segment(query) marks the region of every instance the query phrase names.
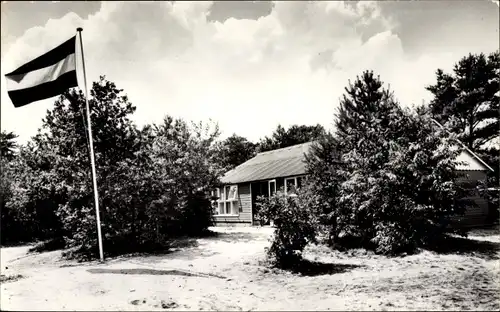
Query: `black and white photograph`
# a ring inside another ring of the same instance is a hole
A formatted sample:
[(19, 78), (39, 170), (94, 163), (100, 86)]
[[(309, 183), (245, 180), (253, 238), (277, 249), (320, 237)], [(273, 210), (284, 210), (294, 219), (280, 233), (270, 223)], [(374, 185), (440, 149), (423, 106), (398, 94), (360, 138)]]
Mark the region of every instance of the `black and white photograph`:
[(1, 1), (0, 204), (0, 311), (500, 311), (500, 5), (498, 0), (408, 0), (404, 1)]

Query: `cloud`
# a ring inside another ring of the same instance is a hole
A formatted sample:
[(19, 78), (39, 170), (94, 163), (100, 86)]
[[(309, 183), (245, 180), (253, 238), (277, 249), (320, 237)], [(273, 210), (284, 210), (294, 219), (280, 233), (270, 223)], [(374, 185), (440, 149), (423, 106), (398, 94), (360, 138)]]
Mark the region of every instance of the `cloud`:
[[(134, 119), (140, 124), (160, 121), (165, 114), (196, 120), (213, 119), (219, 123), (225, 137), (235, 132), (252, 140), (271, 134), (279, 122), (283, 125), (320, 123), (331, 129), (334, 113), (348, 80), (354, 78), (365, 69), (374, 69), (386, 84), (390, 85), (403, 105), (410, 105), (430, 98), (423, 86), (433, 82), (435, 70), (439, 67), (448, 70), (463, 54), (443, 49), (409, 57), (397, 30), (401, 22), (383, 10), (378, 2), (361, 1), (356, 3), (328, 2), (274, 2), (270, 14), (254, 19), (224, 18), (222, 22), (210, 20), (211, 2), (102, 2), (101, 10), (84, 20), (72, 12), (57, 20), (50, 20), (42, 27), (31, 28), (11, 45), (2, 60), (2, 74), (74, 35), (76, 27), (82, 26), (88, 81), (94, 81), (104, 74), (126, 92), (137, 109)], [(24, 140), (35, 133), (46, 110), (51, 107), (53, 100), (45, 101), (14, 110), (5, 92), (5, 79), (2, 79), (2, 129), (15, 130)]]

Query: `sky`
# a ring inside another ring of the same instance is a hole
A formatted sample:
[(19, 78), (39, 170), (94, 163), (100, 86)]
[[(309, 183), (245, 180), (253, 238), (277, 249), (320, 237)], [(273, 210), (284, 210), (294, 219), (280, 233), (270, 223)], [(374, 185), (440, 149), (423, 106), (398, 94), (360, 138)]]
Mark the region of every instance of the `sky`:
[(335, 113), (348, 82), (367, 69), (373, 70), (395, 94), (402, 106), (428, 102), (432, 96), (424, 87), (435, 82), (435, 71), (439, 68), (449, 72), (460, 58), (470, 53), (491, 53), (499, 48), (499, 1), (441, 1), (339, 1), (327, 2), (285, 1), (143, 2), (51, 1), (21, 2), (1, 1), (1, 130), (12, 131), (19, 135), (19, 142), (26, 142), (40, 127), (47, 110), (52, 108), (55, 97), (15, 109), (7, 95), (4, 75), (37, 56), (46, 52), (75, 35), (77, 27), (83, 27), (83, 43), (88, 84), (97, 80), (101, 74), (123, 89), (137, 109), (132, 119), (140, 126), (150, 123), (160, 123), (166, 114), (198, 122), (212, 120), (218, 123), (224, 138), (235, 133), (254, 141), (271, 134), (279, 123), (286, 128), (294, 124), (313, 125), (319, 123), (331, 131)]

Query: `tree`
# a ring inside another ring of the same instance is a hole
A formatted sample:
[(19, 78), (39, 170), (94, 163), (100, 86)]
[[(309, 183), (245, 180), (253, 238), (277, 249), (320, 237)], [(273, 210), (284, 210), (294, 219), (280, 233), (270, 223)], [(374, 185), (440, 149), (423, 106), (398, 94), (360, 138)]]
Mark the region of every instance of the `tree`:
[(0, 157), (4, 158), (8, 160), (12, 160), (15, 155), (15, 150), (17, 146), (17, 145), (15, 141), (18, 137), (15, 133), (11, 132), (2, 131), (0, 134)]
[(319, 124), (312, 126), (300, 125), (292, 125), (287, 131), (279, 124), (276, 129), (273, 133), (271, 137), (266, 137), (259, 142), (258, 152), (262, 152), (282, 148), (298, 144), (309, 142), (317, 139), (321, 137), (325, 132), (324, 127)]
[(232, 169), (250, 159), (256, 155), (256, 149), (257, 145), (247, 140), (246, 138), (234, 134), (223, 141), (217, 144), (217, 155), (215, 160), (219, 163), (219, 165), (227, 171)]
[[(498, 167), (498, 143), (488, 147), (495, 140), (499, 139), (500, 115), (500, 52), (496, 51), (487, 56), (483, 53), (477, 54), (470, 54), (464, 57), (456, 63), (452, 74), (444, 73), (440, 68), (436, 72), (437, 83), (426, 87), (434, 96), (430, 104), (430, 110), (434, 118), (446, 125), (450, 131), (457, 134), (459, 139), (471, 149), (484, 157), (490, 164)], [(489, 152), (491, 148), (495, 149)]]
[[(310, 192), (319, 198), (315, 208), (319, 214), (318, 217), (321, 225), (325, 226), (328, 234), (333, 234), (336, 227), (336, 215), (334, 212), (338, 205), (338, 200), (341, 182), (345, 179), (342, 169), (342, 165), (340, 160), (339, 143), (336, 138), (332, 133), (327, 133), (311, 146), (310, 151), (305, 155), (306, 161), (306, 170), (308, 174), (307, 182), (310, 187)], [(333, 236), (328, 239), (333, 243)]]
[(6, 203), (10, 201), (14, 192), (13, 183), (16, 170), (13, 170), (13, 161), (15, 157), (15, 152), (16, 144), (15, 139), (18, 137), (12, 132), (1, 131), (0, 136), (0, 198), (1, 220), (1, 225), (0, 229), (1, 233), (1, 245), (11, 242), (15, 236), (10, 234), (16, 229), (20, 228), (18, 220), (15, 215), (15, 211), (10, 210)]
[(21, 163), (17, 163), (19, 158), (10, 161), (3, 157), (0, 160), (1, 171), (0, 169), (0, 210), (1, 214), (0, 237), (2, 245), (21, 242), (30, 241), (29, 228), (24, 226), (22, 220), (24, 219), (22, 212), (12, 207), (11, 203), (17, 186), (15, 182), (23, 170)]
[(151, 153), (154, 163), (154, 174), (156, 178), (156, 185), (161, 195), (156, 204), (167, 208), (157, 211), (160, 215), (159, 219), (164, 220), (160, 224), (170, 236), (174, 234), (180, 235), (184, 234), (193, 235), (203, 233), (212, 223), (212, 209), (211, 204), (206, 194), (219, 183), (218, 179), (222, 172), (221, 168), (215, 165), (216, 152), (214, 144), (219, 134), (218, 125), (198, 123), (189, 124), (181, 119), (174, 119), (170, 116), (165, 116), (163, 123), (154, 127), (155, 137)]
[(445, 233), (453, 217), (462, 215), (468, 202), (462, 199), (467, 194), (457, 182), (458, 177), (455, 168), (455, 160), (460, 150), (445, 130), (436, 129), (428, 115), (414, 113), (400, 108), (392, 93), (383, 88), (381, 79), (366, 71), (348, 86), (340, 104), (335, 133), (318, 141), (307, 157), (307, 168), (314, 193), (319, 196), (318, 204), (321, 212), (321, 219), (329, 230), (330, 240), (337, 247), (348, 248), (360, 246), (374, 249), (378, 252), (388, 254), (412, 251)]
[(29, 142), (26, 146), (21, 146), (18, 153), (14, 159), (8, 162), (2, 158), (2, 170), (1, 175), (2, 181), (2, 208), (1, 206), (2, 220), (1, 233), (2, 244), (9, 243), (24, 243), (53, 238), (62, 235), (61, 231), (62, 227), (60, 221), (56, 216), (57, 204), (58, 199), (51, 185), (52, 176), (45, 174), (42, 167), (47, 165), (39, 158), (34, 149), (34, 145)]
[[(68, 90), (59, 97), (54, 104), (54, 108), (48, 112), (43, 121), (42, 128), (32, 141), (32, 155), (29, 165), (37, 174), (39, 182), (28, 188), (32, 194), (40, 194), (39, 199), (33, 198), (29, 200), (34, 207), (42, 207), (40, 200), (44, 202), (45, 210), (55, 213), (62, 224), (62, 232), (69, 247), (78, 247), (82, 250), (92, 250), (97, 243), (95, 216), (90, 168), (87, 127), (83, 112), (85, 100), (83, 92), (75, 90)], [(132, 160), (139, 149), (138, 140), (138, 131), (129, 118), (135, 109), (119, 88), (101, 76), (99, 82), (94, 82), (90, 94), (89, 104), (93, 130), (98, 188), (100, 199), (102, 227), (105, 242), (109, 243), (124, 231), (121, 223), (131, 208), (121, 204), (116, 194), (117, 190), (127, 184), (130, 179), (118, 180), (121, 172), (126, 172), (128, 168), (123, 168), (127, 161)]]
[[(170, 239), (175, 236), (201, 234), (212, 223), (212, 207), (207, 195), (208, 191), (218, 184), (220, 169), (215, 163), (215, 152), (214, 143), (219, 133), (218, 126), (190, 123), (167, 116), (161, 125), (147, 125), (141, 129), (137, 128), (130, 118), (136, 109), (117, 86), (102, 76), (99, 81), (92, 84), (89, 101), (94, 141), (101, 224), (106, 256), (141, 251), (145, 252), (168, 248)], [(22, 147), (18, 157), (13, 162), (1, 184), (2, 193), (7, 194), (6, 209), (2, 209), (2, 225), (7, 218), (10, 222), (8, 227), (2, 227), (2, 240), (6, 230), (11, 240), (59, 239), (71, 250), (65, 255), (88, 259), (97, 255), (96, 219), (91, 174), (86, 121), (83, 114), (85, 99), (81, 91), (69, 90), (60, 96), (44, 119), (42, 127), (27, 145)], [(14, 226), (26, 229), (22, 232), (31, 234), (21, 238)]]

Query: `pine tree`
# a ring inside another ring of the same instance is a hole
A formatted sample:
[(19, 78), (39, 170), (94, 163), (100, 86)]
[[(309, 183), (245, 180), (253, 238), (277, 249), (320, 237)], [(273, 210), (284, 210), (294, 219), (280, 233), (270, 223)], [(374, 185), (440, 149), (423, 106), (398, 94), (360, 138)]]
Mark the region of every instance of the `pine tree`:
[(455, 65), (452, 74), (444, 73), (440, 68), (436, 72), (436, 83), (425, 88), (432, 93), (434, 97), (430, 104), (430, 110), (434, 118), (446, 125), (453, 132), (457, 134), (459, 139), (470, 149), (484, 157), (487, 162), (498, 169), (499, 139), (500, 115), (500, 52), (496, 51), (487, 56), (483, 53), (477, 54), (469, 54), (458, 61)]
[(15, 133), (11, 132), (2, 131), (0, 134), (0, 157), (4, 158), (8, 161), (12, 160), (14, 158), (15, 152), (17, 145), (15, 141), (18, 137)]
[[(385, 141), (399, 138), (401, 133), (396, 129), (389, 129), (390, 123), (395, 114), (400, 112), (398, 104), (394, 99), (392, 92), (383, 88), (383, 84), (379, 77), (375, 77), (372, 71), (366, 71), (353, 83), (349, 82), (349, 86), (345, 90), (346, 92), (341, 99), (338, 113), (335, 121), (336, 129), (335, 135), (337, 139), (338, 143), (339, 152), (346, 152), (357, 153), (361, 156), (367, 157), (378, 151), (379, 147), (385, 143)], [(379, 164), (373, 163), (374, 169)], [(385, 156), (382, 153), (378, 158)]]
[(350, 248), (360, 246), (372, 248), (381, 253), (393, 254), (404, 251), (410, 251), (444, 233), (452, 217), (464, 213), (466, 201), (459, 200), (465, 195), (461, 186), (456, 183), (455, 160), (460, 150), (454, 147), (453, 139), (443, 130), (435, 129), (428, 115), (416, 113), (401, 109), (390, 91), (384, 89), (381, 80), (371, 72), (367, 71), (346, 88), (346, 93), (342, 98), (336, 122), (337, 130), (333, 135), (327, 135), (315, 145), (307, 157), (307, 167), (314, 192), (319, 197), (318, 204), (322, 213), (321, 219), (329, 230), (330, 241), (337, 246)]

